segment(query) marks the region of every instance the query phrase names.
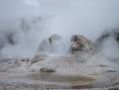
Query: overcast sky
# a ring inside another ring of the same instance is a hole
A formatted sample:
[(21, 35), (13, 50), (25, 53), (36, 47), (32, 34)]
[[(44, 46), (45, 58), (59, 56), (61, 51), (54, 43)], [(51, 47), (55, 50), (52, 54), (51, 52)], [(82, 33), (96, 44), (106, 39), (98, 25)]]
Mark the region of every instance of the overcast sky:
[(30, 15), (41, 14), (39, 15), (46, 14), (58, 14), (69, 11), (76, 11), (80, 13), (81, 14), (98, 15), (106, 18), (110, 16), (111, 18), (111, 16), (115, 16), (115, 18), (119, 16), (119, 0), (0, 0), (0, 10), (1, 12), (0, 17), (2, 16), (6, 16), (6, 17), (10, 16), (14, 16), (27, 15), (32, 14)]
[[(62, 29), (62, 31), (61, 33), (65, 33), (63, 31), (66, 30), (67, 32), (67, 30), (72, 32), (72, 29), (74, 33), (78, 31), (79, 29), (80, 33), (87, 34), (94, 33), (96, 36), (96, 32), (100, 30), (108, 29), (118, 27), (119, 23), (119, 0), (0, 0), (0, 19), (7, 19), (19, 17), (40, 16), (48, 16), (57, 17), (51, 22), (54, 24), (50, 25), (50, 26), (52, 30), (51, 32), (54, 32), (61, 31), (57, 29)], [(87, 30), (91, 32), (84, 33), (82, 33), (87, 31)], [(55, 24), (55, 28), (54, 26)]]

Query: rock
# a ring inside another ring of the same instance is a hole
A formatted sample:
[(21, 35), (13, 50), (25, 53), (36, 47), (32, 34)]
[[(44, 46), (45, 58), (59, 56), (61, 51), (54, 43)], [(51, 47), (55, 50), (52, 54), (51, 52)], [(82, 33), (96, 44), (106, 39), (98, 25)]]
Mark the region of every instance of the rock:
[(36, 55), (31, 59), (30, 64), (31, 65), (42, 60), (46, 59), (47, 55), (43, 54), (39, 54), (37, 55)]
[(71, 38), (71, 43), (69, 51), (70, 51), (70, 54), (74, 54), (78, 53), (82, 54), (87, 53), (88, 54), (92, 54), (92, 55), (96, 53), (95, 50), (94, 43), (90, 40), (81, 35), (73, 35)]
[(31, 59), (29, 58), (24, 58), (20, 60), (19, 59), (18, 64), (22, 66), (23, 65), (25, 65), (26, 66), (30, 64)]
[(20, 60), (23, 62), (29, 62), (31, 60), (28, 58), (24, 58)]
[(51, 73), (56, 72), (56, 70), (52, 68), (46, 67), (43, 68), (42, 69), (41, 67), (40, 72), (44, 72)]

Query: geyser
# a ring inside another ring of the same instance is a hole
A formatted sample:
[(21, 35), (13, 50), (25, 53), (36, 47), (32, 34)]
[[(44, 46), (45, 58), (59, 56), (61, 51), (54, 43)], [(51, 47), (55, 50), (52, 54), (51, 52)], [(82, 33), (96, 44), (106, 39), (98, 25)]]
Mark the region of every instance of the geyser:
[[(0, 36), (1, 40), (0, 43), (1, 47), (5, 47), (0, 51), (2, 55), (16, 57), (14, 56), (25, 57), (31, 57), (36, 54), (35, 53), (39, 45), (43, 38), (45, 38), (53, 34), (57, 34), (63, 37), (63, 41), (65, 45), (63, 45), (62, 49), (62, 53), (67, 51), (64, 51), (68, 48), (67, 47), (69, 44), (69, 39), (72, 35), (77, 34), (81, 34), (95, 42), (95, 41), (105, 29), (107, 29), (114, 28), (118, 26), (119, 20), (118, 5), (119, 1), (117, 0), (111, 1), (113, 0), (89, 0), (91, 1), (85, 0), (76, 0), (72, 1), (70, 0), (62, 1), (64, 0), (59, 1), (55, 1), (55, 0), (51, 1), (45, 0), (46, 1), (38, 0), (22, 0), (17, 2), (14, 0), (10, 1), (7, 0), (1, 1), (0, 10), (2, 12), (0, 16), (0, 33), (4, 31), (7, 33), (12, 31), (14, 35), (13, 35), (12, 39), (8, 40), (8, 38), (6, 38), (5, 34), (4, 34)], [(24, 28), (28, 29), (24, 33)], [(11, 16), (8, 11), (11, 11)], [(4, 40), (5, 44), (3, 46), (3, 42)], [(22, 20), (22, 25), (20, 24), (21, 22)], [(9, 3), (9, 5), (5, 4)]]

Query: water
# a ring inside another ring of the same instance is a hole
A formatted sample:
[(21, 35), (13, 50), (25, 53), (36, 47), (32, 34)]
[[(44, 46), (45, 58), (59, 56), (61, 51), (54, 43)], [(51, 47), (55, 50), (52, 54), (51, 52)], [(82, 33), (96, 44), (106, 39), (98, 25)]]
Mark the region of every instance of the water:
[[(15, 84), (17, 86), (23, 87), (24, 86), (30, 87), (31, 86), (36, 87), (41, 86), (45, 88), (75, 88), (73, 89), (80, 88), (85, 88), (89, 89), (94, 88), (109, 88), (118, 87), (119, 83), (119, 71), (114, 70), (110, 70), (99, 73), (93, 73), (92, 71), (88, 71), (92, 73), (87, 73), (82, 74), (83, 71), (77, 73), (76, 71), (72, 73), (71, 72), (70, 69), (68, 73), (66, 70), (69, 69), (67, 68), (62, 71), (62, 70), (64, 67), (63, 65), (62, 67), (60, 72), (53, 72), (49, 73), (43, 72), (31, 72), (25, 71), (19, 70), (21, 71), (17, 70), (21, 68), (17, 68), (17, 66), (15, 66), (16, 69), (5, 71), (0, 71), (0, 85), (6, 85), (13, 86)], [(8, 62), (13, 59), (6, 60), (4, 58), (3, 63), (4, 63)], [(34, 64), (34, 66), (37, 66), (37, 64)], [(29, 68), (31, 67), (24, 67), (30, 69)], [(64, 65), (67, 65), (66, 61), (65, 64)], [(61, 63), (60, 61), (57, 63)], [(101, 66), (105, 67), (104, 65)], [(24, 66), (24, 65), (22, 66), (23, 68)], [(44, 62), (39, 62), (42, 63)], [(13, 71), (16, 70), (18, 71)], [(55, 64), (57, 64), (56, 62)], [(4, 65), (6, 65), (5, 63)], [(8, 63), (7, 65), (9, 65)], [(9, 68), (11, 68), (10, 66)], [(95, 68), (97, 68), (96, 66)], [(99, 70), (98, 72), (100, 72)], [(2, 64), (2, 61), (1, 62)]]
[[(119, 83), (119, 79), (118, 77), (119, 73), (113, 73), (109, 74), (108, 72), (108, 78), (106, 78), (106, 77), (99, 80), (98, 81), (91, 78), (82, 76), (80, 77), (65, 76), (53, 75), (55, 76), (51, 75), (48, 74), (44, 76), (41, 75), (40, 77), (40, 74), (35, 74), (23, 76), (21, 77), (22, 76), (16, 77), (12, 74), (14, 73), (11, 74), (15, 77), (13, 79), (13, 76), (10, 80), (10, 78), (5, 80), (4, 78), (4, 80), (0, 80), (0, 85), (11, 86), (22, 87), (26, 86), (29, 87), (33, 86), (31, 87), (38, 87), (38, 86), (46, 88), (61, 88), (59, 89), (64, 88), (62, 89), (71, 88), (75, 89), (78, 88), (83, 89), (83, 88), (85, 89), (102, 88), (106, 87), (104, 88), (109, 88), (118, 87)], [(108, 79), (108, 81), (105, 80)]]

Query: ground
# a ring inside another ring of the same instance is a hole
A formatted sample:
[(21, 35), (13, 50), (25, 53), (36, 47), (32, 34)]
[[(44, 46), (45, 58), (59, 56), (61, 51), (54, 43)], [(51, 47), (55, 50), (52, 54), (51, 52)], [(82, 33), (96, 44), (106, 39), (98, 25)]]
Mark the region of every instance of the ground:
[[(85, 86), (85, 87), (89, 86), (89, 87), (93, 86), (97, 86), (99, 85), (100, 87), (104, 85), (106, 86), (111, 84), (111, 85), (119, 81), (118, 74), (119, 76), (119, 66), (112, 62), (101, 56), (96, 53), (95, 54), (91, 52), (95, 50), (92, 42), (83, 36), (77, 35), (75, 35), (76, 39), (75, 40), (73, 35), (70, 41), (74, 43), (70, 45), (69, 51), (71, 50), (70, 54), (69, 52), (65, 55), (61, 55), (54, 53), (42, 53), (36, 54), (39, 56), (34, 58), (34, 56), (32, 59), (26, 58), (1, 58), (0, 67), (0, 84), (15, 85), (13, 84), (23, 85), (23, 84), (29, 87), (30, 85), (31, 84), (36, 87), (41, 85), (42, 88), (42, 86), (51, 88), (52, 87), (66, 87)], [(102, 85), (101, 84), (101, 83), (106, 83)], [(79, 46), (83, 44), (83, 46)], [(37, 60), (34, 59), (39, 59)], [(75, 46), (74, 44), (75, 42)], [(32, 60), (32, 64), (31, 62)]]

